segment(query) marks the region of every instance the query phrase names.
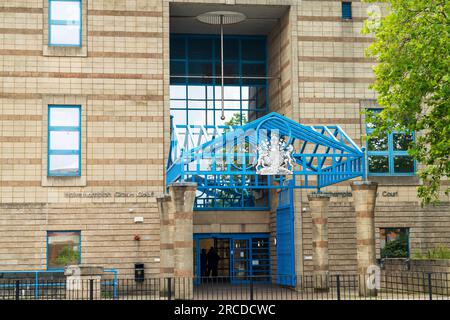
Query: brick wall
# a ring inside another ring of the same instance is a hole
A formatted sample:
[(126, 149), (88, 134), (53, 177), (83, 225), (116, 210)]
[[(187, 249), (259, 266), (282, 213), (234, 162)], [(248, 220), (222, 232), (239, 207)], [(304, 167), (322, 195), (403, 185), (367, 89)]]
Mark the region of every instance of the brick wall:
[[(84, 142), (82, 146), (82, 153), (86, 158), (83, 166), (85, 183), (81, 185), (86, 192), (135, 192), (144, 191), (163, 192), (165, 147), (163, 143), (164, 135), (164, 100), (162, 30), (162, 1), (83, 1), (87, 14), (86, 57), (67, 51), (52, 51), (44, 56), (45, 40), (47, 0), (34, 1), (7, 1), (0, 6), (0, 52), (1, 58), (0, 73), (3, 85), (0, 94), (0, 203), (45, 202), (72, 202), (81, 200), (65, 198), (64, 194), (80, 184), (69, 184), (65, 178), (52, 178), (52, 180), (65, 180), (64, 187), (45, 187), (46, 164), (46, 102), (50, 100), (55, 103), (82, 103)], [(126, 202), (131, 200), (120, 198), (115, 202)], [(138, 201), (148, 201), (143, 198)]]
[[(115, 203), (103, 204), (51, 204), (37, 203), (15, 204), (0, 204), (1, 217), (0, 224), (0, 270), (38, 270), (45, 269), (47, 253), (46, 242), (47, 231), (64, 230), (81, 231), (81, 258), (83, 264), (92, 264), (101, 265), (107, 268), (116, 268), (121, 276), (134, 276), (134, 263), (141, 262), (145, 264), (146, 277), (157, 276), (159, 272), (159, 252), (160, 242), (159, 238), (160, 230), (159, 215), (157, 205), (153, 202), (132, 205), (133, 211), (129, 211), (130, 206)], [(144, 218), (144, 223), (134, 224), (134, 216), (140, 216)], [(141, 241), (134, 241), (134, 235), (140, 235)]]
[[(446, 204), (422, 208), (413, 203), (398, 203), (395, 206), (389, 203), (378, 202), (375, 215), (376, 238), (377, 258), (380, 258), (380, 228), (399, 227), (406, 227), (410, 228), (410, 244), (412, 254), (417, 251), (423, 252), (439, 244), (450, 246), (450, 238), (447, 231), (450, 230), (450, 217), (448, 213), (450, 207)], [(344, 202), (332, 202), (330, 205), (329, 217), (328, 221), (329, 225), (329, 250), (330, 272), (356, 272), (356, 230), (354, 209), (352, 204)], [(309, 209), (303, 213), (303, 225), (302, 229), (303, 235), (304, 255), (312, 255), (312, 224)], [(305, 268), (305, 272), (313, 272), (312, 260), (304, 260)], [(415, 271), (425, 271), (425, 269), (418, 269)]]
[[(163, 64), (163, 39), (166, 35), (163, 23), (163, 1), (135, 1), (83, 0), (83, 45), (81, 49), (47, 48), (47, 0), (21, 1), (3, 1), (0, 7), (0, 145), (0, 269), (46, 269), (46, 230), (82, 230), (82, 262), (118, 268), (120, 273), (132, 274), (135, 262), (145, 262), (147, 275), (158, 275), (159, 269), (159, 217), (154, 196), (163, 192), (166, 149), (163, 142), (165, 137), (166, 95)], [(81, 104), (83, 118), (82, 167), (82, 178), (47, 178), (46, 165), (47, 103)], [(134, 224), (133, 216), (144, 216), (144, 224)], [(90, 197), (94, 193), (110, 193), (109, 197)], [(82, 193), (88, 196), (68, 197), (68, 193)], [(141, 236), (141, 242), (132, 240), (138, 232)], [(146, 196), (136, 196), (141, 191)]]

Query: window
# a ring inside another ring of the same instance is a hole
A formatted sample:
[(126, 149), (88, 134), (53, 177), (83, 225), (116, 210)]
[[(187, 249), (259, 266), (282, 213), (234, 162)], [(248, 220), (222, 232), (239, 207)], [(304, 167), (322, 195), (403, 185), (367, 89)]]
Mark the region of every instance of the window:
[(81, 176), (81, 106), (54, 105), (50, 105), (48, 112), (48, 176)]
[[(373, 137), (369, 138), (367, 143), (368, 165), (368, 175), (379, 176), (393, 175), (402, 176), (414, 175), (415, 171), (415, 162), (411, 156), (409, 156), (407, 151), (411, 144), (414, 138), (414, 134), (410, 134), (401, 132), (392, 132), (382, 137)], [(375, 128), (374, 124), (371, 123), (367, 123), (366, 131), (369, 136)], [(380, 109), (369, 109), (373, 112), (380, 112)]]
[(342, 19), (352, 19), (352, 3), (350, 2), (342, 2)]
[(225, 120), (221, 120), (221, 91), (220, 38), (216, 36), (188, 35), (172, 34), (170, 41), (170, 71), (171, 75), (170, 98), (170, 107), (174, 125), (196, 124), (201, 125), (223, 125), (234, 117), (237, 112), (243, 121), (251, 121), (264, 115), (267, 110), (267, 80), (263, 77), (267, 76), (267, 65), (266, 38), (259, 36), (224, 36), (224, 74), (225, 78), (224, 101)]
[[(228, 35), (224, 36), (224, 120), (221, 119), (222, 98), (221, 77), (221, 52), (220, 37), (213, 35), (200, 35), (170, 34), (170, 111), (173, 126), (194, 125), (216, 126), (231, 125), (239, 126), (256, 119), (266, 114), (268, 107), (267, 56), (267, 38), (263, 36), (244, 36)], [(250, 189), (254, 178), (246, 176), (229, 176), (223, 175), (220, 179), (214, 180), (214, 184), (236, 185), (240, 186), (244, 184), (249, 188), (238, 190), (231, 188), (217, 188), (206, 185), (212, 181), (207, 180), (197, 186), (197, 195), (194, 207), (198, 210), (214, 208), (237, 210), (244, 208), (267, 208), (269, 204), (268, 196), (256, 199), (255, 194), (262, 194)], [(265, 178), (259, 177), (260, 181)]]
[(81, 231), (47, 231), (47, 269), (56, 269), (63, 268), (68, 265), (77, 264), (81, 263)]
[(380, 238), (381, 258), (408, 258), (410, 249), (409, 248), (409, 228), (380, 228)]
[(49, 0), (49, 46), (81, 46), (81, 0)]

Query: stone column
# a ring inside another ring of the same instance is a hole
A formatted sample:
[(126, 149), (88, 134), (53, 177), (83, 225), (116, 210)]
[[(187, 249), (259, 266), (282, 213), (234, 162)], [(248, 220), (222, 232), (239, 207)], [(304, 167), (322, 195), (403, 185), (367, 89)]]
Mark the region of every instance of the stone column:
[(193, 279), (194, 275), (193, 246), (193, 208), (196, 192), (196, 183), (191, 183), (179, 182), (170, 185), (169, 188), (170, 197), (174, 207), (174, 219), (175, 231), (173, 239), (174, 251), (174, 265), (175, 291), (174, 295), (175, 299), (193, 299)]
[(362, 296), (375, 296), (377, 292), (376, 288), (371, 288), (368, 282), (369, 276), (368, 268), (372, 266), (376, 266), (375, 233), (375, 223), (374, 218), (377, 187), (377, 183), (368, 181), (354, 181), (351, 185), (356, 216), (357, 259), (357, 262), (359, 278), (359, 294)]
[(160, 214), (160, 275), (161, 279), (160, 284), (160, 294), (163, 296), (167, 296), (169, 291), (169, 284), (170, 286), (171, 292), (174, 292), (174, 283), (173, 281), (175, 264), (174, 253), (174, 234), (175, 230), (174, 217), (174, 207), (170, 195), (166, 195), (157, 198), (157, 201)]
[(331, 197), (319, 194), (308, 195), (309, 206), (312, 219), (312, 229), (313, 251), (314, 275), (314, 288), (317, 290), (328, 290), (329, 286), (329, 267), (328, 244), (328, 209), (330, 198)]
[(64, 275), (66, 276), (66, 299), (71, 300), (87, 300), (92, 299), (96, 300), (101, 299), (101, 279), (103, 272), (104, 268), (100, 266), (82, 265), (72, 265), (66, 267), (64, 271)]

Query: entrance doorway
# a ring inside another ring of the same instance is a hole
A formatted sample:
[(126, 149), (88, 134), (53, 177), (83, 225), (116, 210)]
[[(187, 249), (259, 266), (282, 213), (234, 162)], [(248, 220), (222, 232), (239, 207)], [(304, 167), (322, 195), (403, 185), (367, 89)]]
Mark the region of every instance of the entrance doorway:
[(205, 271), (204, 264), (202, 269), (201, 256), (202, 251), (208, 253), (212, 246), (220, 257), (216, 276), (220, 278), (220, 282), (239, 283), (248, 282), (252, 279), (259, 282), (270, 282), (270, 265), (269, 234), (219, 234), (194, 234), (194, 271), (195, 275), (198, 280), (202, 277), (213, 277), (212, 272)]

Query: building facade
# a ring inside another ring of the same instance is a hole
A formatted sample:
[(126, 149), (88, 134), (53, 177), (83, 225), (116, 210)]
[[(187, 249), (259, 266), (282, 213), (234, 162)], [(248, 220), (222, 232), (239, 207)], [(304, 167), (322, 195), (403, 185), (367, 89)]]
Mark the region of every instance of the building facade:
[[(364, 56), (364, 50), (373, 39), (360, 33), (369, 5), (356, 1), (235, 0), (183, 1), (151, 0), (37, 0), (29, 1), (13, 0), (0, 4), (0, 133), (0, 270), (53, 270), (71, 262), (100, 265), (118, 270), (120, 275), (133, 276), (136, 264), (144, 264), (146, 278), (160, 276), (161, 221), (156, 198), (167, 192), (167, 172), (174, 128), (190, 125), (220, 126), (239, 125), (255, 120), (270, 112), (275, 112), (304, 125), (339, 125), (357, 145), (368, 148), (368, 179), (379, 183), (376, 216), (377, 257), (389, 241), (404, 236), (407, 240), (407, 255), (425, 251), (438, 245), (450, 245), (450, 199), (442, 195), (442, 204), (431, 207), (422, 208), (415, 193), (420, 180), (414, 174), (420, 166), (407, 157), (407, 143), (415, 137), (396, 132), (379, 141), (366, 141), (365, 137), (371, 129), (361, 112), (367, 109), (378, 109), (375, 92), (367, 88), (374, 79), (372, 68), (375, 61)], [(271, 276), (284, 270), (277, 248), (277, 217), (284, 206), (292, 211), (292, 275), (312, 272), (312, 223), (307, 197), (311, 190), (252, 190), (252, 181), (232, 192), (206, 187), (198, 188), (193, 219), (193, 247), (195, 275), (201, 275), (199, 264), (202, 249), (216, 248), (220, 256), (218, 275), (234, 277), (235, 281), (249, 275)], [(328, 221), (329, 263), (331, 272), (354, 272), (356, 268), (356, 227), (349, 180), (320, 190), (331, 197)], [(222, 117), (220, 31), (217, 25), (203, 24), (195, 18), (200, 14), (212, 11), (233, 11), (245, 14), (245, 21), (224, 26), (224, 112)]]

